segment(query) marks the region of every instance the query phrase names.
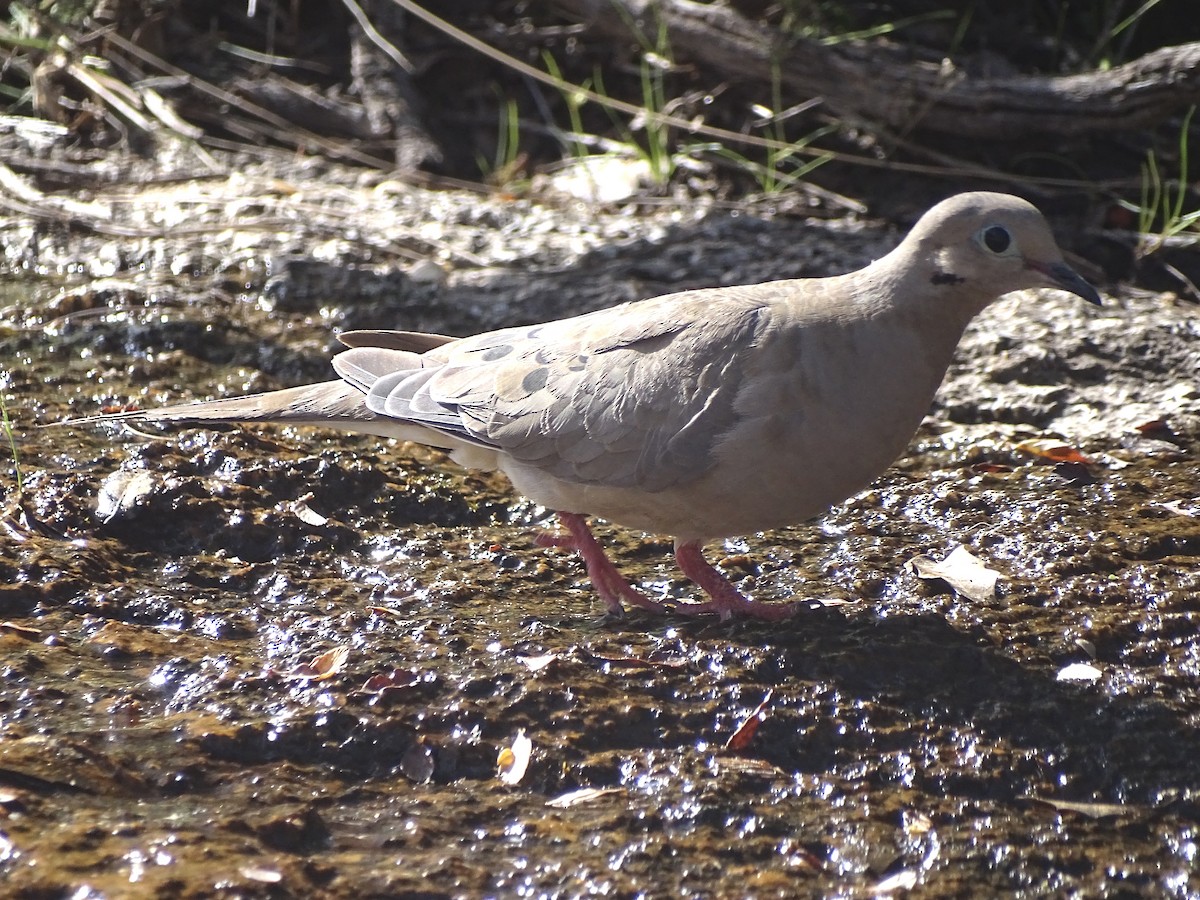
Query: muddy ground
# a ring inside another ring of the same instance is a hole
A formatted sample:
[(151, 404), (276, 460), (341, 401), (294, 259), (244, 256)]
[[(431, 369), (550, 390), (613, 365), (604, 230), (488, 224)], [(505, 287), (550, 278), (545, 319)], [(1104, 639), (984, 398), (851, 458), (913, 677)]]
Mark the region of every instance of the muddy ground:
[[(575, 558), (533, 544), (549, 517), (494, 478), (461, 473), (437, 453), (378, 440), (296, 429), (240, 428), (147, 435), (122, 426), (41, 429), (43, 424), (107, 409), (233, 394), (326, 378), (336, 331), (370, 326), (463, 333), (577, 312), (686, 287), (843, 272), (885, 252), (907, 224), (690, 204), (592, 209), (567, 201), (431, 192), (324, 165), (242, 165), (200, 181), (127, 178), (82, 196), (101, 232), (6, 214), (0, 356), (23, 493), (6, 450), (0, 472), (5, 508), (0, 554), (0, 864), (9, 897), (776, 896), (1200, 896), (1200, 495), (1200, 332), (1194, 306), (1109, 284), (1102, 310), (1054, 292), (1003, 299), (973, 325), (938, 401), (907, 454), (872, 487), (812, 523), (727, 543), (721, 564), (758, 598), (811, 600), (810, 608), (782, 625), (649, 616), (605, 617)], [(652, 592), (688, 597), (692, 589), (671, 570), (667, 540), (601, 526), (623, 569)], [(973, 601), (905, 566), (918, 553), (940, 559), (961, 544), (1002, 575), (994, 597)], [(533, 742), (528, 771), (513, 785), (498, 777), (497, 759), (523, 734)], [(725, 744), (764, 699), (765, 719), (740, 750)], [(1061, 462), (1017, 448), (1034, 437), (1057, 440)]]

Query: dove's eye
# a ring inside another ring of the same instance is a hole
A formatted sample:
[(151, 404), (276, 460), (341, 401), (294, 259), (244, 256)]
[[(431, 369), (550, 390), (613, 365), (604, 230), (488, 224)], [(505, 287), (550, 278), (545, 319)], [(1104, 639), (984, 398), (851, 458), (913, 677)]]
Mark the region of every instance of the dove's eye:
[(1014, 244), (1011, 234), (1004, 226), (992, 225), (984, 228), (978, 235), (979, 241), (989, 250), (998, 255), (1005, 255), (1013, 248)]

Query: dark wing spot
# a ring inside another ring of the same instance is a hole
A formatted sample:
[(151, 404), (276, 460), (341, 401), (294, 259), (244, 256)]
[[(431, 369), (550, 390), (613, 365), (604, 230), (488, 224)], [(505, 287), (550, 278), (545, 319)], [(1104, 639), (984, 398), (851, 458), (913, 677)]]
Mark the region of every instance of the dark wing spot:
[(566, 366), (567, 370), (573, 372), (583, 371), (587, 367), (588, 357), (586, 354), (579, 354)]
[(491, 361), (502, 358), (512, 352), (513, 348), (511, 345), (504, 344), (494, 346), (489, 348), (481, 355), (481, 359), (485, 361)]
[(550, 370), (546, 367), (540, 367), (529, 372), (524, 376), (521, 383), (524, 390), (531, 394), (541, 390), (546, 386)]
[(963, 283), (966, 279), (951, 272), (936, 271), (930, 280), (933, 285), (950, 285)]

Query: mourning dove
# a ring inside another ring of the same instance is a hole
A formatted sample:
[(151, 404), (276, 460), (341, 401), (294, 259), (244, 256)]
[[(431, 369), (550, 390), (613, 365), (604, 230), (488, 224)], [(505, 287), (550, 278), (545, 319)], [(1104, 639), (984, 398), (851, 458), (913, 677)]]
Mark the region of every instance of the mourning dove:
[[(501, 471), (519, 492), (557, 514), (566, 534), (541, 537), (540, 544), (577, 549), (594, 587), (612, 613), (627, 604), (651, 610), (782, 619), (796, 606), (747, 598), (702, 556), (704, 542), (795, 524), (816, 515), (868, 485), (905, 449), (931, 404), (967, 323), (996, 297), (1014, 290), (1057, 287), (1099, 305), (1098, 292), (1065, 263), (1045, 220), (1034, 206), (1010, 195), (980, 192), (959, 194), (932, 207), (893, 251), (864, 268), (844, 275), (680, 292), (543, 324), (508, 328), (466, 338), (392, 331), (355, 331), (340, 336), (347, 349), (332, 359), (339, 380), (251, 396), (130, 413), (126, 417), (159, 422), (243, 421), (329, 426), (444, 448), (464, 468)], [(708, 600), (670, 605), (642, 594), (621, 576), (587, 526), (588, 514), (647, 532), (672, 535), (679, 569), (708, 595)]]

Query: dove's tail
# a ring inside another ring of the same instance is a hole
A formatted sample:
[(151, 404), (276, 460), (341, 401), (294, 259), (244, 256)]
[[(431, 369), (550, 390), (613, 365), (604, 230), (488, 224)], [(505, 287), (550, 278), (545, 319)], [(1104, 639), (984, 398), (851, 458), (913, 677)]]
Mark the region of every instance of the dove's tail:
[(338, 380), (241, 397), (175, 405), (159, 408), (108, 413), (72, 419), (56, 424), (75, 425), (122, 421), (136, 421), (157, 423), (248, 422), (317, 425), (352, 428), (354, 423), (367, 423), (378, 417), (365, 406), (363, 393), (342, 381)]
[(367, 408), (363, 392), (342, 380), (337, 380), (241, 397), (90, 416), (67, 420), (53, 424), (70, 426), (116, 422), (163, 424), (252, 423), (315, 426), (376, 435), (454, 449), (458, 444), (439, 439), (439, 435), (425, 428), (378, 415)]
[(202, 425), (206, 422), (261, 422), (272, 425), (310, 425), (427, 443), (431, 443), (425, 428), (415, 428), (370, 412), (361, 391), (341, 380), (243, 396), (151, 409), (134, 409), (127, 412), (85, 416), (81, 419), (67, 419), (54, 425), (94, 425), (106, 422), (149, 422), (156, 425)]
[(368, 407), (368, 394), (382, 375), (395, 379), (420, 370), (431, 361), (423, 354), (454, 339), (440, 335), (400, 332), (377, 332), (359, 331), (338, 336), (351, 349), (335, 357), (334, 366), (343, 379), (246, 396), (157, 408), (95, 415), (62, 421), (53, 425), (78, 425), (117, 422), (165, 424), (256, 423), (325, 427), (409, 441), (450, 451), (453, 459), (468, 468), (490, 470), (498, 466), (494, 447), (415, 421), (378, 413)]
[[(380, 416), (367, 407), (365, 396), (375, 378), (361, 382), (355, 378), (360, 369), (347, 363), (348, 371), (342, 373), (350, 380), (337, 380), (241, 397), (169, 406), (160, 408), (109, 413), (71, 419), (52, 425), (78, 425), (122, 421), (170, 424), (217, 422), (242, 423), (270, 423), (329, 427), (397, 437), (396, 428), (404, 426)], [(391, 331), (350, 331), (338, 336), (350, 348), (376, 348), (387, 364), (401, 370), (422, 368), (421, 355), (455, 339), (444, 335)], [(404, 439), (430, 443), (424, 429), (408, 429)]]

